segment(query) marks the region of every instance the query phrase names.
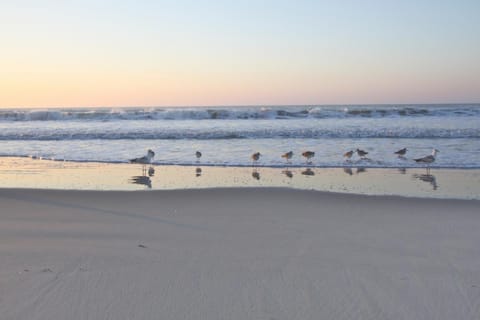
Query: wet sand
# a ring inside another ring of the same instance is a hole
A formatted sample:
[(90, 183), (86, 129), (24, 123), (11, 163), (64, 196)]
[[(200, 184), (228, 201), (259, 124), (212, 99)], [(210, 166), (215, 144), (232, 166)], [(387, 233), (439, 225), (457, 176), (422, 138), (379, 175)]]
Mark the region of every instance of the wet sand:
[(431, 169), (428, 173), (425, 168), (409, 169), (403, 168), (385, 169), (357, 167), (349, 168), (331, 168), (293, 167), (275, 168), (229, 167), (193, 166), (154, 166), (150, 172), (148, 166), (144, 172), (141, 165), (94, 163), (83, 163), (43, 160), (36, 160), (28, 158), (5, 158), (0, 158), (0, 179), (2, 188), (28, 188), (74, 190), (157, 190), (252, 187), (274, 187), (373, 195), (397, 195), (411, 197), (467, 199), (480, 199), (480, 170), (476, 169), (461, 170), (457, 169)]

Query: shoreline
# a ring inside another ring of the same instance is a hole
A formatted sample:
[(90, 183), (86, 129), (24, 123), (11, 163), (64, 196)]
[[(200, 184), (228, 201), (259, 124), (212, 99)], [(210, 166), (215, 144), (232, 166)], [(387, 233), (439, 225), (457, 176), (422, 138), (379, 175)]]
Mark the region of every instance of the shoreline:
[(224, 188), (284, 188), (296, 190), (311, 190), (354, 194), (375, 195), (394, 195), (408, 197), (456, 199), (480, 199), (480, 169), (461, 169), (379, 168), (354, 167), (332, 168), (304, 167), (233, 167), (193, 165), (189, 166), (167, 165), (154, 165), (143, 168), (139, 165), (122, 163), (74, 162), (12, 157), (2, 157), (0, 161), (0, 189), (47, 189), (70, 190), (121, 190), (125, 191), (144, 190), (201, 189)]

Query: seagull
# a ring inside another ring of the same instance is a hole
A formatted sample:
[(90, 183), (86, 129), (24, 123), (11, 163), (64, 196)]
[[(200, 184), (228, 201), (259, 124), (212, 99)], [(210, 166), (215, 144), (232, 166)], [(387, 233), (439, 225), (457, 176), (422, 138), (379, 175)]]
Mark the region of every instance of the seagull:
[(131, 159), (128, 161), (131, 163), (135, 163), (142, 164), (142, 171), (145, 176), (146, 172), (146, 165), (151, 163), (155, 155), (155, 154), (150, 148), (147, 152), (147, 155), (142, 157)]
[(195, 155), (197, 159), (198, 162), (199, 160), (202, 156), (202, 153), (200, 151), (196, 151)]
[(354, 152), (354, 150), (351, 150), (349, 151), (345, 153), (344, 153), (343, 157), (347, 160), (351, 158), (353, 156)]
[(315, 156), (315, 152), (311, 151), (306, 151), (302, 153), (303, 154), (301, 155), (307, 159), (307, 162), (312, 162), (309, 160)]
[(404, 156), (407, 152), (407, 148), (404, 148), (399, 150), (395, 152), (393, 153), (396, 154), (400, 157)]
[(144, 165), (149, 164), (150, 164), (153, 159), (155, 155), (155, 154), (150, 148), (147, 152), (147, 155), (139, 158), (130, 159), (129, 162), (132, 163), (136, 163)]
[(260, 152), (255, 152), (257, 153), (253, 153), (251, 156), (252, 161), (252, 165), (259, 160), (260, 156), (261, 156)]
[(294, 152), (290, 151), (286, 153), (281, 156), (283, 158), (285, 158), (288, 163), (289, 161), (293, 156), (293, 153)]
[(429, 164), (434, 162), (435, 160), (436, 153), (440, 152), (438, 151), (440, 150), (434, 149), (432, 150), (432, 154), (421, 158), (413, 159), (418, 163), (424, 163)]
[(368, 153), (368, 152), (365, 151), (357, 148), (356, 151), (358, 155), (362, 158), (365, 158)]

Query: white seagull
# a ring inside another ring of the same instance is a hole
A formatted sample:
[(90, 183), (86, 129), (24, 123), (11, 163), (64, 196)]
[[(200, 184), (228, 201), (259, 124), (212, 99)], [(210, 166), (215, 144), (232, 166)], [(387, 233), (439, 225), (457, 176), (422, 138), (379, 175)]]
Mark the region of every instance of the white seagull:
[(147, 152), (147, 155), (142, 157), (131, 159), (128, 161), (131, 163), (135, 163), (144, 165), (149, 164), (150, 164), (153, 159), (155, 155), (155, 154), (150, 148)]
[(421, 163), (430, 164), (434, 162), (435, 161), (436, 153), (437, 153), (440, 151), (436, 149), (433, 149), (431, 155), (426, 156), (421, 158), (414, 159), (417, 163)]

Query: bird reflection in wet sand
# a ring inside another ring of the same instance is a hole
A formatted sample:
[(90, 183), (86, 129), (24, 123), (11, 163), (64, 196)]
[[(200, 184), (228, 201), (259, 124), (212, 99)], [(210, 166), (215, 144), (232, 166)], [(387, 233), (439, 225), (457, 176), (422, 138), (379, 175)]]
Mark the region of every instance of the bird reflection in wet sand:
[(437, 190), (438, 186), (435, 176), (429, 173), (429, 171), (428, 169), (426, 174), (413, 174), (413, 176), (414, 178), (428, 183), (432, 186), (433, 190)]
[(367, 169), (363, 167), (360, 167), (356, 169), (356, 174), (358, 174), (363, 173), (367, 171)]
[(289, 178), (293, 178), (293, 172), (289, 170), (283, 170), (282, 172), (285, 176)]
[(198, 166), (195, 170), (195, 175), (196, 177), (200, 177), (202, 174), (202, 169), (199, 167)]
[(347, 174), (351, 176), (352, 174), (353, 176), (353, 172), (351, 168), (344, 168), (343, 171)]
[(252, 177), (257, 180), (260, 180), (261, 176), (260, 178), (260, 174), (257, 170), (253, 170), (252, 173)]
[(315, 175), (314, 171), (310, 168), (308, 168), (300, 173), (303, 175), (309, 176), (313, 176)]
[(130, 183), (134, 184), (143, 185), (149, 188), (150, 190), (152, 187), (152, 183), (150, 177), (144, 175), (142, 176), (134, 176), (130, 179)]
[(148, 175), (149, 177), (153, 177), (155, 173), (155, 170), (153, 166), (150, 166), (148, 170)]

